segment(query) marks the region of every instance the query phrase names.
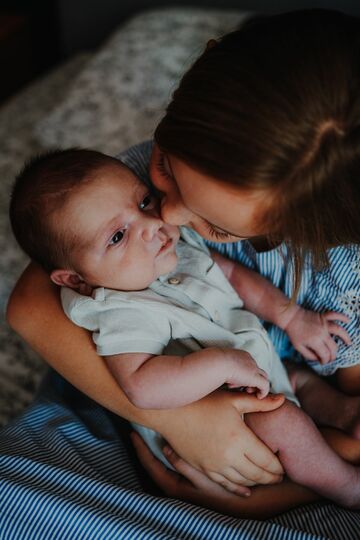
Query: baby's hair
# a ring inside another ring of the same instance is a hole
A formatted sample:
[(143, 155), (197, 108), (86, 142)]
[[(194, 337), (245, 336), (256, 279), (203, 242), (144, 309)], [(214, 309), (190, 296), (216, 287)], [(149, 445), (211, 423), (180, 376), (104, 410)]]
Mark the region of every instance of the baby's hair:
[(93, 150), (72, 148), (65, 150), (57, 150), (46, 152), (31, 159), (24, 167), (15, 180), (11, 196), (9, 213), (12, 230), (17, 241), (26, 254), (34, 261), (38, 263), (49, 273), (56, 268), (72, 268), (71, 255), (73, 249), (81, 247), (77, 244), (78, 240), (75, 234), (66, 233), (56, 226), (56, 219), (55, 214), (64, 207), (70, 195), (78, 188), (94, 180), (100, 169), (117, 166), (127, 167), (115, 158)]
[(310, 255), (315, 268), (320, 269), (328, 263), (328, 248), (360, 242), (360, 19), (339, 12), (324, 10), (306, 10), (272, 16), (253, 17), (238, 30), (225, 36), (206, 50), (183, 77), (163, 118), (155, 132), (155, 139), (163, 151), (174, 155), (202, 173), (246, 189), (266, 189), (269, 193), (269, 206), (258, 218), (260, 229), (271, 232), (269, 239), (286, 241), (294, 257), (295, 291), (299, 288), (302, 268), (306, 257)]

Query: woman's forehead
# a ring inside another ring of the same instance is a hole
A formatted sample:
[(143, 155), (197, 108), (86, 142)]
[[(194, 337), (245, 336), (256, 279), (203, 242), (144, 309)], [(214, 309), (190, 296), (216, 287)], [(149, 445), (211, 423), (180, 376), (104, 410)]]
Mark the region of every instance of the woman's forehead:
[(176, 182), (185, 203), (188, 201), (194, 208), (203, 206), (204, 199), (217, 209), (224, 201), (229, 201), (236, 205), (238, 204), (256, 206), (260, 204), (264, 199), (268, 197), (268, 190), (262, 189), (251, 189), (218, 179), (203, 173), (195, 169), (176, 157), (171, 155), (167, 155), (166, 159), (173, 177)]

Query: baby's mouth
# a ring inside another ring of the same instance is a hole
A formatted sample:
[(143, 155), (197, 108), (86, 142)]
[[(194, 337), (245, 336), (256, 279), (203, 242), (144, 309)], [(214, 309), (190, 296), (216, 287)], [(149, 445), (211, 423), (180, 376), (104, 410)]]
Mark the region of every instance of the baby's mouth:
[(158, 252), (158, 255), (165, 251), (171, 246), (173, 241), (172, 238), (168, 238), (162, 242), (162, 246), (160, 248)]

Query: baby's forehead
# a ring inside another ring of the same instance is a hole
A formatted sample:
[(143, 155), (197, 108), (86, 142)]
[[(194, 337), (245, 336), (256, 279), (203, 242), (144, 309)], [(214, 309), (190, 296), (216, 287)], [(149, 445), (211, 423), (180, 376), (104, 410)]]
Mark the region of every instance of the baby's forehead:
[[(56, 210), (57, 218), (63, 217), (66, 220), (73, 215), (77, 216), (82, 213), (84, 213), (86, 208), (91, 205), (92, 210), (97, 212), (104, 205), (104, 201), (111, 206), (113, 201), (119, 200), (125, 203), (134, 204), (136, 201), (138, 193), (147, 188), (143, 181), (130, 169), (121, 162), (115, 162), (110, 164), (106, 164), (92, 171), (85, 181), (74, 187), (63, 199), (61, 207)], [(67, 223), (70, 228), (72, 221)]]
[(101, 167), (96, 171), (94, 173), (94, 180), (97, 181), (113, 179), (115, 178), (119, 183), (119, 187), (124, 186), (124, 188), (133, 185), (135, 189), (139, 186), (147, 186), (140, 177), (136, 175), (134, 171), (125, 164), (119, 160), (115, 162), (115, 159), (112, 164)]

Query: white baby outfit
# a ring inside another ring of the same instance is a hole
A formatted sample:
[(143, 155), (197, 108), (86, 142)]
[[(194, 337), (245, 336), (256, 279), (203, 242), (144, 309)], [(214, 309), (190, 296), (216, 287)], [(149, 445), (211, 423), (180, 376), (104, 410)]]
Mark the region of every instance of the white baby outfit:
[[(285, 370), (265, 330), (256, 316), (243, 309), (243, 303), (224, 275), (220, 268), (209, 256), (209, 251), (201, 237), (191, 229), (181, 228), (181, 237), (177, 246), (178, 264), (171, 273), (161, 276), (145, 290), (125, 292), (100, 287), (93, 291), (92, 297), (83, 296), (71, 289), (63, 287), (61, 293), (63, 308), (68, 317), (76, 324), (92, 331), (98, 354), (102, 356), (134, 352), (155, 354), (184, 355), (202, 348), (218, 346), (241, 349), (250, 353), (260, 367), (268, 374), (272, 392), (285, 394), (287, 398), (297, 403)], [(156, 456), (169, 466), (161, 452), (162, 441), (160, 436), (150, 429), (135, 425)]]

